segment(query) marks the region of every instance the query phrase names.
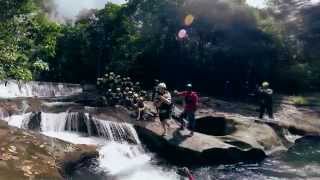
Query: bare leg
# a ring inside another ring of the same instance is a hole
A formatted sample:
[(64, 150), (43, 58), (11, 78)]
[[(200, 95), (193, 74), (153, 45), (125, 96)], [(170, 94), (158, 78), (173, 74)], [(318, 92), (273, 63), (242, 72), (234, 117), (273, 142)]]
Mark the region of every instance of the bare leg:
[(141, 118), (141, 111), (139, 107), (138, 109), (138, 113), (137, 120), (140, 120)]
[(169, 123), (168, 122), (169, 119), (164, 120), (162, 123), (161, 121), (164, 132), (163, 135), (166, 135), (168, 130), (170, 127)]
[(161, 122), (163, 129), (163, 134), (161, 135), (166, 135), (167, 131), (166, 126), (166, 122), (164, 121)]

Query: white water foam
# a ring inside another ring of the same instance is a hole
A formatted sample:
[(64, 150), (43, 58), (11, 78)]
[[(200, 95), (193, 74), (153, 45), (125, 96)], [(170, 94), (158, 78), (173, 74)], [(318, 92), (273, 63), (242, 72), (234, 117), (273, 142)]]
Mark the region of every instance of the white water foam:
[(3, 98), (27, 97), (48, 97), (67, 96), (81, 93), (82, 89), (80, 85), (68, 84), (57, 83), (43, 82), (38, 82), (34, 81), (26, 82), (25, 83), (12, 80), (8, 81), (0, 81), (0, 97)]
[[(157, 166), (152, 164), (152, 154), (146, 153), (141, 145), (132, 145), (122, 142), (121, 143), (107, 140), (105, 137), (87, 137), (80, 133), (65, 131), (65, 125), (66, 127), (68, 113), (45, 113), (41, 112), (41, 133), (47, 136), (60, 139), (75, 144), (80, 144), (97, 145), (99, 148), (99, 168), (96, 170), (105, 172), (119, 180), (178, 180), (179, 178), (173, 170), (165, 170)], [(26, 113), (28, 114), (11, 116), (5, 119), (8, 121), (9, 125), (21, 128), (27, 122), (31, 115), (31, 113)], [(136, 133), (133, 127), (127, 124), (123, 127), (130, 127), (131, 134), (140, 142)], [(107, 123), (103, 123), (99, 126), (111, 126)], [(110, 122), (114, 125), (115, 122)]]
[(61, 132), (65, 131), (67, 113), (63, 112), (64, 113), (43, 113), (42, 111), (41, 116), (41, 131), (44, 132)]
[(102, 147), (99, 152), (100, 156), (99, 157), (99, 164), (101, 169), (114, 176), (122, 180), (167, 180), (178, 180), (178, 176), (172, 171), (168, 171), (164, 170), (159, 167), (152, 165), (152, 156), (144, 151), (142, 147), (137, 145), (119, 144), (120, 143), (111, 142)]
[(25, 126), (29, 120), (31, 115), (31, 113), (25, 113), (27, 114), (20, 115), (16, 115), (5, 117), (4, 120), (8, 122), (9, 125), (15, 127), (19, 128), (23, 128), (27, 127)]

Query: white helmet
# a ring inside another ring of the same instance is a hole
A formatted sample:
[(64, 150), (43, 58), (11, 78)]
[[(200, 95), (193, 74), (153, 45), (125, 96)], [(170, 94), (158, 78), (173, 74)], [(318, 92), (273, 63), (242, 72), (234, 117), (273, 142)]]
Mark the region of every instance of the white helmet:
[(158, 86), (160, 88), (166, 89), (167, 87), (165, 83), (159, 83)]

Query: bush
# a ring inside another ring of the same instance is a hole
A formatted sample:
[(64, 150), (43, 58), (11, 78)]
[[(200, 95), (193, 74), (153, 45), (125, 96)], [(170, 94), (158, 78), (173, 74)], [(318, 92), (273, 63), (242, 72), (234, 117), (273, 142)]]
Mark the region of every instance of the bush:
[(296, 96), (298, 97), (293, 97), (292, 99), (292, 103), (297, 106), (304, 106), (309, 104), (309, 102), (306, 98), (301, 96)]

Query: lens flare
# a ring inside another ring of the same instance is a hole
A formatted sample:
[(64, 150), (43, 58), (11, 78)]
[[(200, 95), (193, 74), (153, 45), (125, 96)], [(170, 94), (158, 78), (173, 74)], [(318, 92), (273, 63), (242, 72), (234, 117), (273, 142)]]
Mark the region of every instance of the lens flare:
[(178, 33), (178, 37), (181, 39), (183, 39), (187, 37), (187, 31), (185, 29), (181, 29)]
[(187, 26), (189, 26), (193, 23), (194, 19), (194, 16), (190, 14), (186, 16), (184, 20), (184, 24)]

